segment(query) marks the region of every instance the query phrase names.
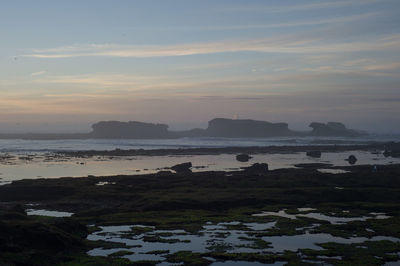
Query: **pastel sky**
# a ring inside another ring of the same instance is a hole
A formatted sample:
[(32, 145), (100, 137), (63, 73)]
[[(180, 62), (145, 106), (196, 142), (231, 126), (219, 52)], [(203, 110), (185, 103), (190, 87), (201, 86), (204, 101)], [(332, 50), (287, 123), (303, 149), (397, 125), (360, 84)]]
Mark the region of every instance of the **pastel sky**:
[(350, 127), (379, 132), (400, 132), (400, 0), (218, 0), (102, 1), (98, 0), (62, 1), (1, 1), (0, 17), (0, 132), (43, 131), (89, 131), (91, 124), (99, 120), (131, 120), (167, 123), (173, 128), (205, 127), (208, 120), (217, 117), (258, 119), (274, 122), (287, 121), (292, 129), (305, 129), (311, 121), (342, 121)]

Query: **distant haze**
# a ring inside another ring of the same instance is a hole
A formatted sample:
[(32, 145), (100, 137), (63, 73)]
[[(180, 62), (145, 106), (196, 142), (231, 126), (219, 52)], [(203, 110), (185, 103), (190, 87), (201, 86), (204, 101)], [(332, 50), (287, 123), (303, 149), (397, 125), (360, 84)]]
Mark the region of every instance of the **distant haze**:
[(89, 132), (91, 124), (104, 120), (137, 121), (168, 124), (173, 129), (205, 128), (209, 120), (216, 117), (245, 118), (275, 122), (287, 122), (293, 130), (307, 130), (310, 122), (340, 121), (352, 128), (381, 133), (400, 132), (400, 0), (263, 0), (145, 1), (49, 1), (21, 1), (2, 2), (0, 13), (0, 133), (18, 132)]

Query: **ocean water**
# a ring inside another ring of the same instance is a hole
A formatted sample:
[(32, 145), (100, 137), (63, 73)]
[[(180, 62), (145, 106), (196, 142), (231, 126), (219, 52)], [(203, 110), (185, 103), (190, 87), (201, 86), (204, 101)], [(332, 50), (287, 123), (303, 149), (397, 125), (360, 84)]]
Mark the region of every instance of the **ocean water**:
[(190, 138), (168, 139), (79, 139), (57, 140), (32, 140), (10, 139), (0, 139), (0, 153), (50, 152), (65, 151), (92, 150), (136, 149), (143, 149), (147, 150), (156, 149), (197, 148), (206, 147), (210, 148), (227, 147), (265, 146), (326, 145), (364, 144), (379, 142), (400, 141), (400, 135), (370, 135), (356, 138), (334, 137), (288, 137), (266, 138)]
[(376, 165), (400, 163), (400, 158), (384, 157), (380, 151), (374, 153), (363, 151), (349, 151), (337, 153), (333, 152), (322, 154), (321, 158), (313, 158), (306, 156), (304, 152), (285, 154), (254, 154), (252, 159), (248, 162), (237, 162), (234, 154), (206, 155), (162, 156), (139, 156), (117, 157), (99, 156), (88, 158), (78, 158), (53, 155), (58, 151), (98, 150), (131, 149), (164, 149), (210, 147), (272, 146), (293, 145), (362, 144), (383, 141), (400, 141), (396, 136), (388, 137), (369, 136), (361, 138), (285, 138), (251, 139), (203, 138), (188, 138), (164, 140), (112, 140), (108, 139), (66, 140), (0, 140), (0, 184), (6, 184), (14, 180), (44, 178), (73, 177), (81, 177), (91, 175), (99, 176), (126, 175), (132, 175), (154, 173), (177, 164), (185, 162), (192, 162), (194, 171), (233, 171), (249, 166), (254, 163), (268, 163), (270, 169), (289, 168), (299, 163), (328, 163), (338, 166), (345, 166), (350, 165), (345, 160), (350, 155), (355, 155), (358, 159), (357, 164), (369, 164)]

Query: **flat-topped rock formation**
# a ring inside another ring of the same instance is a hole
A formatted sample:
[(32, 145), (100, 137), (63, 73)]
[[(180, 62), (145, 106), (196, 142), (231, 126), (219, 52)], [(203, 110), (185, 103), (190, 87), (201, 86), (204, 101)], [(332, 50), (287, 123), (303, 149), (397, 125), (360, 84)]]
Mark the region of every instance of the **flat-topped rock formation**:
[(349, 137), (358, 136), (362, 135), (362, 133), (355, 130), (349, 129), (343, 124), (338, 122), (331, 122), (325, 123), (327, 124), (316, 122), (314, 122), (309, 125), (313, 130), (309, 133), (309, 135), (314, 136), (342, 136)]
[(346, 128), (344, 124), (337, 122), (331, 122), (325, 123), (314, 122), (310, 124), (312, 131), (306, 132), (300, 132), (291, 130), (287, 123), (276, 123), (247, 119), (236, 119), (216, 118), (209, 121), (206, 129), (197, 128), (185, 131), (170, 131), (167, 124), (157, 124), (133, 121), (126, 122), (114, 121), (102, 121), (92, 125), (92, 132), (88, 133), (70, 134), (0, 134), (0, 139), (10, 139), (14, 138), (19, 139), (94, 139), (102, 138), (109, 139), (165, 139), (187, 137), (214, 137), (237, 138), (258, 138), (277, 137), (292, 136), (296, 137), (313, 136), (323, 136), (354, 137), (359, 136), (364, 134), (354, 130)]
[(208, 122), (208, 127), (206, 131), (207, 136), (216, 137), (251, 137), (260, 138), (264, 137), (285, 136), (290, 136), (295, 135), (295, 132), (290, 130), (287, 123), (272, 123), (264, 121), (260, 121), (247, 119), (237, 119), (237, 120), (221, 118), (216, 118)]
[(103, 121), (92, 125), (93, 131), (89, 134), (94, 138), (126, 138), (141, 139), (164, 138), (169, 138), (172, 136), (168, 130), (168, 125), (162, 124), (156, 124), (140, 122), (132, 121), (127, 122), (111, 121)]

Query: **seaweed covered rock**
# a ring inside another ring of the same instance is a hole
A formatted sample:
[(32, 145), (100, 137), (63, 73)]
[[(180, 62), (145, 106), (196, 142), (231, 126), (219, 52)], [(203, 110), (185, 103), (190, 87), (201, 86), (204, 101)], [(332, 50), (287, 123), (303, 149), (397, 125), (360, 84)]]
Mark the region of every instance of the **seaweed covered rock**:
[(28, 216), (17, 211), (2, 208), (0, 211), (1, 220), (0, 221), (0, 265), (57, 265), (64, 257), (68, 253), (78, 252), (83, 249), (85, 245), (83, 239), (87, 237), (88, 232), (87, 227), (72, 219), (57, 218), (55, 219), (46, 219), (42, 220)]
[(247, 154), (240, 154), (236, 156), (236, 160), (242, 162), (248, 162), (252, 157)]
[(171, 167), (171, 169), (175, 171), (177, 173), (190, 173), (192, 172), (190, 168), (192, 167), (192, 163), (190, 162), (186, 162), (184, 163), (178, 164)]
[(268, 172), (268, 164), (266, 163), (256, 163), (248, 167), (246, 167), (244, 168), (245, 172), (253, 174), (263, 174), (267, 172)]
[(385, 149), (383, 155), (386, 157), (396, 157), (396, 158), (400, 157), (400, 142), (389, 142), (391, 143), (387, 143), (384, 148)]
[(320, 158), (322, 154), (322, 152), (320, 151), (309, 151), (305, 153), (307, 154), (306, 155), (310, 157), (316, 158)]
[(349, 164), (353, 165), (357, 162), (357, 158), (353, 155), (351, 155), (346, 159), (345, 160), (349, 162)]

